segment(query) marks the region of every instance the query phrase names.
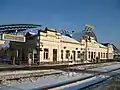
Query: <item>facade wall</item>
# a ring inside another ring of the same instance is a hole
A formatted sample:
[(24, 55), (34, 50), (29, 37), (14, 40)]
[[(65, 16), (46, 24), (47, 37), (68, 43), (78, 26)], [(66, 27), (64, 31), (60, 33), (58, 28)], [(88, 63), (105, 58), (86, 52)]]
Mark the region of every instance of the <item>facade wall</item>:
[[(32, 38), (26, 40), (26, 42), (22, 43), (12, 43), (12, 47), (10, 48), (13, 48), (17, 50), (19, 50), (19, 57), (20, 59), (24, 59), (30, 64), (38, 62), (55, 62), (72, 61), (77, 61), (84, 62), (86, 59), (86, 54), (87, 56), (87, 60), (91, 62), (93, 62), (93, 59), (96, 60), (96, 58), (103, 59), (113, 59), (113, 50), (112, 46), (104, 46), (93, 39), (95, 38), (89, 37), (92, 39), (86, 41), (83, 39), (79, 40), (81, 41), (76, 41), (76, 42), (71, 40), (71, 39), (67, 41), (62, 39), (62, 35), (58, 34), (56, 31), (52, 30), (45, 30), (44, 32), (40, 32), (40, 37), (38, 36), (36, 36)], [(37, 53), (37, 60), (34, 58)], [(37, 50), (36, 46), (37, 47), (41, 48), (39, 49), (41, 50)], [(40, 44), (39, 45), (39, 46), (36, 45)], [(87, 54), (86, 52), (87, 50)]]
[[(71, 61), (75, 60), (80, 61), (81, 59), (82, 58), (78, 57), (78, 52), (79, 50), (80, 54), (83, 52), (85, 52), (85, 50), (81, 47), (79, 42), (77, 43), (68, 42), (64, 41), (61, 41), (61, 36), (56, 34), (56, 32), (50, 32), (44, 33), (45, 32), (41, 33), (40, 42), (43, 42), (43, 49), (42, 47), (43, 51), (40, 52), (41, 63), (42, 62), (53, 62), (53, 49), (56, 49), (57, 51), (57, 61)], [(49, 53), (48, 54), (48, 59), (44, 59), (43, 56), (44, 58), (44, 49), (48, 49)], [(66, 52), (69, 51), (69, 55), (68, 59), (66, 56)], [(62, 59), (61, 52), (63, 52), (63, 57)], [(73, 52), (75, 52), (75, 55), (73, 55)], [(84, 58), (84, 55), (83, 56)]]
[(113, 47), (114, 46), (110, 45), (108, 47), (108, 59), (113, 59), (114, 57), (114, 52)]
[[(40, 62), (53, 62), (53, 49), (57, 50), (56, 51), (56, 58), (57, 60), (55, 61), (60, 61), (60, 42), (59, 35), (56, 35), (56, 32), (52, 31), (46, 31), (48, 32), (43, 33), (45, 32), (41, 32), (40, 41), (40, 42), (44, 43), (42, 44), (44, 45), (39, 47), (42, 48), (42, 51), (40, 51)], [(45, 53), (48, 53), (46, 56)], [(45, 51), (46, 50), (48, 51)]]
[[(43, 50), (40, 55), (41, 55), (41, 62), (53, 62), (53, 49), (56, 49), (57, 51), (57, 61), (74, 61), (74, 58), (73, 57), (75, 56), (75, 61), (81, 61), (82, 59), (85, 60), (86, 48), (86, 41), (83, 39), (78, 43), (71, 42), (61, 41), (61, 36), (56, 34), (56, 32), (50, 32), (50, 31), (46, 33), (41, 33), (41, 35), (43, 35), (40, 40), (41, 40), (42, 43), (43, 41)], [(91, 37), (91, 41), (87, 41), (87, 60), (97, 59), (96, 58), (98, 57), (100, 59), (108, 59), (108, 57), (110, 58), (112, 59), (112, 54), (113, 55), (112, 50), (113, 52), (112, 46), (111, 48), (109, 47), (104, 46), (101, 44), (97, 42)], [(44, 58), (44, 49), (45, 49), (47, 48), (49, 52), (48, 53), (48, 59), (44, 59), (43, 56)], [(69, 52), (69, 58), (66, 58), (66, 54), (68, 50)], [(63, 58), (61, 58), (61, 51), (63, 54)], [(111, 57), (109, 57), (109, 54), (107, 53), (112, 53), (111, 56)], [(74, 56), (73, 54), (73, 50), (75, 53), (75, 54)], [(77, 55), (80, 53), (80, 56)]]
[[(93, 39), (92, 40), (88, 40), (86, 44), (85, 41), (86, 40), (81, 40), (81, 44), (82, 42), (84, 46), (84, 49), (87, 48), (87, 60), (96, 59), (96, 58), (103, 59), (107, 59), (107, 56), (106, 56), (108, 48), (105, 46), (104, 46), (97, 42)], [(87, 47), (86, 45), (87, 43)], [(100, 54), (99, 55), (99, 53), (100, 53)]]
[[(69, 61), (74, 61), (74, 59), (78, 61), (79, 61), (82, 59), (78, 58), (78, 52), (79, 50), (80, 54), (82, 53), (81, 50), (80, 44), (76, 43), (71, 43), (65, 42), (61, 42), (61, 51), (62, 49), (64, 54), (63, 55), (63, 60), (68, 61), (68, 60), (69, 59)], [(66, 52), (68, 49), (70, 53), (69, 58), (68, 58), (66, 58)], [(73, 52), (75, 52), (75, 55), (73, 55)]]

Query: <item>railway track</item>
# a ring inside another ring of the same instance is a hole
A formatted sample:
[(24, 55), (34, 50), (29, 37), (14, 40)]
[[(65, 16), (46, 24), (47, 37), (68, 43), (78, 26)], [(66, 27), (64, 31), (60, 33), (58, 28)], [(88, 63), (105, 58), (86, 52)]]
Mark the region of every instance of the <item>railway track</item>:
[[(30, 65), (24, 65), (12, 66), (0, 67), (0, 71), (7, 71), (20, 70), (39, 70), (52, 69), (60, 69), (68, 67), (68, 64), (53, 64), (51, 65), (34, 65), (28, 66)], [(96, 63), (81, 63), (83, 64), (79, 64), (69, 65), (69, 67), (80, 66), (88, 65), (92, 65), (94, 66), (92, 67), (88, 67), (91, 68), (96, 68), (94, 65), (98, 65), (98, 67), (102, 64), (107, 64), (105, 63), (98, 63), (100, 64)]]
[[(59, 89), (55, 89), (60, 87), (65, 86), (67, 85), (69, 86), (74, 83), (80, 82), (84, 80), (87, 80), (87, 79), (93, 78), (93, 77), (99, 77), (100, 75), (104, 75), (105, 74), (106, 75), (106, 74), (110, 74), (111, 72), (117, 71), (117, 70), (120, 70), (120, 68), (117, 68), (118, 69), (111, 70), (107, 72), (102, 72), (95, 75), (89, 76), (81, 79), (73, 80), (68, 82), (60, 83), (54, 85), (48, 85), (48, 86), (40, 87), (40, 88), (31, 89), (31, 90), (59, 90)], [(88, 88), (89, 89), (91, 87), (96, 85), (98, 85), (98, 84), (101, 85), (101, 83), (104, 83), (105, 81), (111, 80), (111, 77), (113, 77), (119, 73), (114, 74), (112, 74), (109, 76), (103, 79), (101, 79), (96, 82), (93, 82), (86, 85), (86, 86), (79, 86), (79, 87), (77, 87), (77, 89), (71, 89), (69, 88), (69, 89), (62, 89), (62, 90), (77, 90), (80, 89), (81, 90), (81, 89), (87, 89)], [(119, 72), (120, 73), (120, 71)], [(71, 87), (72, 88), (72, 87)], [(75, 88), (75, 87), (74, 88)]]

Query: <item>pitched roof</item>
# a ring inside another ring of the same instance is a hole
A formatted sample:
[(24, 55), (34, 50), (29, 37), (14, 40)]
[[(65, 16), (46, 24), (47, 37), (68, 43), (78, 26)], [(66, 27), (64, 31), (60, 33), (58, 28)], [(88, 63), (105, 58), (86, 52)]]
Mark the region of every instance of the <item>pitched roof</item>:
[(70, 42), (74, 43), (78, 43), (80, 42), (70, 37), (63, 35), (61, 37), (61, 41)]
[(25, 35), (28, 36), (34, 36), (38, 35), (38, 31), (42, 28), (38, 27), (36, 28), (28, 29), (24, 31)]
[(107, 46), (111, 43), (101, 43), (102, 45)]
[(99, 46), (102, 48), (107, 48), (107, 47), (99, 43)]

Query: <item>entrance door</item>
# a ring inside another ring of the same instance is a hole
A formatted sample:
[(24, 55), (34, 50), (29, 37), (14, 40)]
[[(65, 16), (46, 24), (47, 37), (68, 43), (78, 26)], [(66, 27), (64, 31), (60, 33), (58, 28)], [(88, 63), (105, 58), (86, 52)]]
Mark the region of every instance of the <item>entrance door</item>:
[(53, 61), (56, 62), (57, 60), (57, 49), (53, 49)]
[(73, 55), (73, 60), (75, 61), (76, 56), (76, 52), (74, 51), (72, 51)]

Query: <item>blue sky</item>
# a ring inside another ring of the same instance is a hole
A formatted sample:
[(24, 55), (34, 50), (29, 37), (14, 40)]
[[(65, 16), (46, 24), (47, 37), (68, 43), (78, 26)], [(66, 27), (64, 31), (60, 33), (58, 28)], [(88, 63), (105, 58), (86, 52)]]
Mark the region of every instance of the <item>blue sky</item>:
[(90, 24), (94, 26), (95, 26), (95, 32), (99, 41), (102, 42), (109, 42), (113, 43), (120, 48), (120, 24), (120, 0), (0, 0), (0, 24), (9, 24), (24, 23), (41, 24), (44, 26), (46, 26), (57, 29), (57, 30), (66, 29), (71, 31), (73, 30), (77, 33), (82, 31), (84, 28), (86, 23)]

